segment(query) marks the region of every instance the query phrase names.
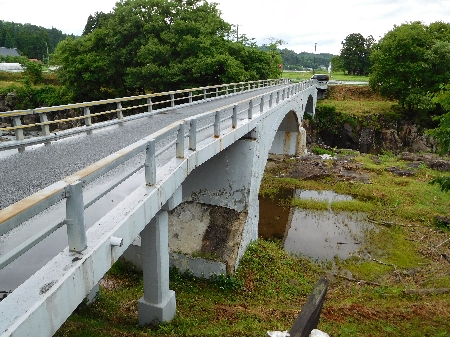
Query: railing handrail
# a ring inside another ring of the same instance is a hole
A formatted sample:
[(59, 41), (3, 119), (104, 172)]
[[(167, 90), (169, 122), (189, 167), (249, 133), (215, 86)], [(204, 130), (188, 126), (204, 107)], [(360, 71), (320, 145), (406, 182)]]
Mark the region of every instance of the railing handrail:
[[(73, 103), (48, 107), (42, 107), (31, 109), (7, 111), (8, 112), (0, 112), (0, 118), (4, 118), (18, 116), (23, 116), (42, 113), (57, 111), (80, 108), (123, 102), (133, 100), (144, 99), (154, 97), (158, 97), (173, 94), (194, 92), (200, 90), (215, 88), (222, 88), (234, 85), (241, 85), (253, 83), (265, 83), (273, 81), (280, 83), (283, 79), (267, 79), (269, 80), (264, 80), (241, 82), (200, 87), (155, 93), (133, 96), (128, 96), (119, 98), (115, 98), (77, 103)], [(1, 130), (5, 128), (0, 128)]]
[[(194, 116), (177, 121), (130, 145), (43, 189), (5, 208), (0, 211), (0, 235), (2, 235), (53, 205), (70, 196), (68, 192), (72, 185), (76, 184), (85, 185), (111, 170), (145, 150), (147, 154), (145, 164), (138, 167), (134, 172), (145, 166), (145, 178), (147, 186), (156, 184), (156, 157), (160, 154), (155, 151), (155, 143), (172, 134), (177, 133), (176, 157), (183, 158), (185, 153), (184, 145), (185, 131), (185, 125), (189, 126), (189, 144), (188, 149), (194, 151), (196, 147), (196, 134), (200, 131), (191, 125), (192, 121), (196, 121), (215, 116), (215, 122), (206, 127), (214, 126), (214, 137), (220, 137), (220, 128), (221, 116), (220, 112), (232, 108), (233, 112), (231, 116), (233, 129), (237, 126), (237, 114), (244, 112), (245, 109), (239, 112), (235, 109), (238, 105), (250, 102), (248, 110), (248, 120), (252, 119), (253, 100), (260, 98), (260, 114), (262, 114), (265, 102), (264, 97), (269, 95), (269, 110), (272, 105), (273, 94), (277, 93), (278, 101), (282, 92), (283, 99), (288, 98), (293, 94), (312, 86), (309, 80), (301, 83), (297, 83), (237, 102)], [(54, 223), (35, 235), (24, 243), (20, 244), (13, 252), (9, 252), (0, 258), (0, 269), (1, 269), (61, 226), (68, 223), (67, 219), (55, 219)], [(84, 212), (84, 208), (93, 203), (89, 201), (83, 205), (85, 207), (78, 212)], [(120, 180), (115, 186), (127, 179), (128, 176)], [(111, 187), (104, 195), (114, 187)]]

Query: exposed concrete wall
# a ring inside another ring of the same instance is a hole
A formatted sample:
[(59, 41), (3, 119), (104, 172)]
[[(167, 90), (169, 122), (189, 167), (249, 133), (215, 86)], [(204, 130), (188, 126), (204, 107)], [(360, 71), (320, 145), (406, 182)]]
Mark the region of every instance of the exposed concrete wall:
[[(275, 153), (295, 155), (303, 154), (306, 147), (306, 131), (301, 127), (304, 111), (314, 114), (314, 97), (315, 89), (287, 100), (277, 107), (275, 112), (258, 122), (249, 133), (194, 169), (182, 184), (182, 195), (183, 203), (169, 214), (169, 243), (171, 254), (171, 264), (184, 269), (193, 268), (194, 274), (207, 276), (222, 271), (225, 265), (228, 273), (233, 273), (249, 244), (258, 238), (259, 206), (258, 196), (261, 182), (269, 153)], [(139, 248), (131, 248), (126, 257), (138, 265)], [(199, 259), (199, 257), (215, 258), (216, 262)], [(185, 256), (197, 256), (192, 259)]]

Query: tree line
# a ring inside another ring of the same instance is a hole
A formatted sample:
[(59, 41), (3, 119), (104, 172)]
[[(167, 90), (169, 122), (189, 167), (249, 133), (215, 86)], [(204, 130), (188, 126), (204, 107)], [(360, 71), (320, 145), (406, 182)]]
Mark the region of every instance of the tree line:
[(279, 50), (283, 60), (283, 68), (286, 70), (294, 70), (317, 69), (322, 66), (329, 68), (328, 67), (334, 55), (329, 53), (319, 53), (317, 54), (305, 52), (297, 53), (291, 50), (285, 48)]
[(43, 61), (47, 61), (48, 55), (53, 53), (58, 43), (70, 35), (64, 34), (59, 30), (55, 28), (49, 29), (29, 24), (22, 24), (0, 20), (0, 47), (12, 48), (16, 48), (20, 54), (31, 59), (37, 59)]

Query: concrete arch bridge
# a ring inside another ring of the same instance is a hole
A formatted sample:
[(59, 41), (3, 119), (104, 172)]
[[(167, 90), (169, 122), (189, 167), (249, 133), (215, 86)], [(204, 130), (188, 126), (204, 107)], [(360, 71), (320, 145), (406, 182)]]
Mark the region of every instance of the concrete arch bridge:
[[(54, 224), (0, 258), (0, 269), (11, 262), (57, 227), (66, 226), (69, 246), (0, 302), (0, 336), (34, 336), (37, 330), (41, 336), (51, 336), (99, 282), (115, 261), (124, 254), (131, 259), (140, 260), (144, 275), (144, 295), (139, 301), (139, 324), (148, 324), (157, 321), (170, 321), (176, 313), (176, 294), (169, 289), (169, 245), (172, 252), (197, 253), (216, 256), (224, 262), (223, 268), (232, 271), (236, 268), (249, 243), (258, 238), (258, 192), (269, 153), (294, 155), (303, 154), (306, 148), (306, 135), (301, 123), (305, 113), (314, 114), (317, 100), (317, 91), (314, 80), (293, 84), (285, 80), (275, 80), (262, 83), (266, 91), (254, 90), (251, 98), (241, 100), (234, 85), (235, 103), (180, 120), (56, 183), (0, 211), (0, 235), (15, 229), (17, 225), (58, 203), (62, 203), (63, 213), (61, 220), (55, 214)], [(84, 222), (84, 209), (106, 194), (100, 192), (93, 196), (82, 190), (87, 184), (141, 154), (144, 162), (124, 173), (115, 187), (140, 173), (142, 180), (121, 202), (86, 231)], [(172, 254), (172, 258), (182, 267), (195, 262), (184, 260), (181, 255)], [(217, 270), (202, 265), (206, 274)], [(226, 95), (233, 95), (227, 84)]]

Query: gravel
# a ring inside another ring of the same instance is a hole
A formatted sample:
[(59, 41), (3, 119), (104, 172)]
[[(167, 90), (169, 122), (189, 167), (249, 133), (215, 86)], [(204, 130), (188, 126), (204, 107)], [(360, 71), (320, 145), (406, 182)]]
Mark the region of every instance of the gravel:
[[(116, 125), (100, 129), (52, 142), (46, 145), (32, 146), (21, 152), (8, 150), (14, 154), (4, 156), (0, 151), (0, 177), (0, 210), (40, 190), (129, 145), (178, 120), (218, 108), (274, 89), (273, 87), (236, 95), (212, 101), (180, 108), (166, 114), (161, 114), (126, 122), (120, 125)], [(238, 109), (243, 109), (248, 103)]]

